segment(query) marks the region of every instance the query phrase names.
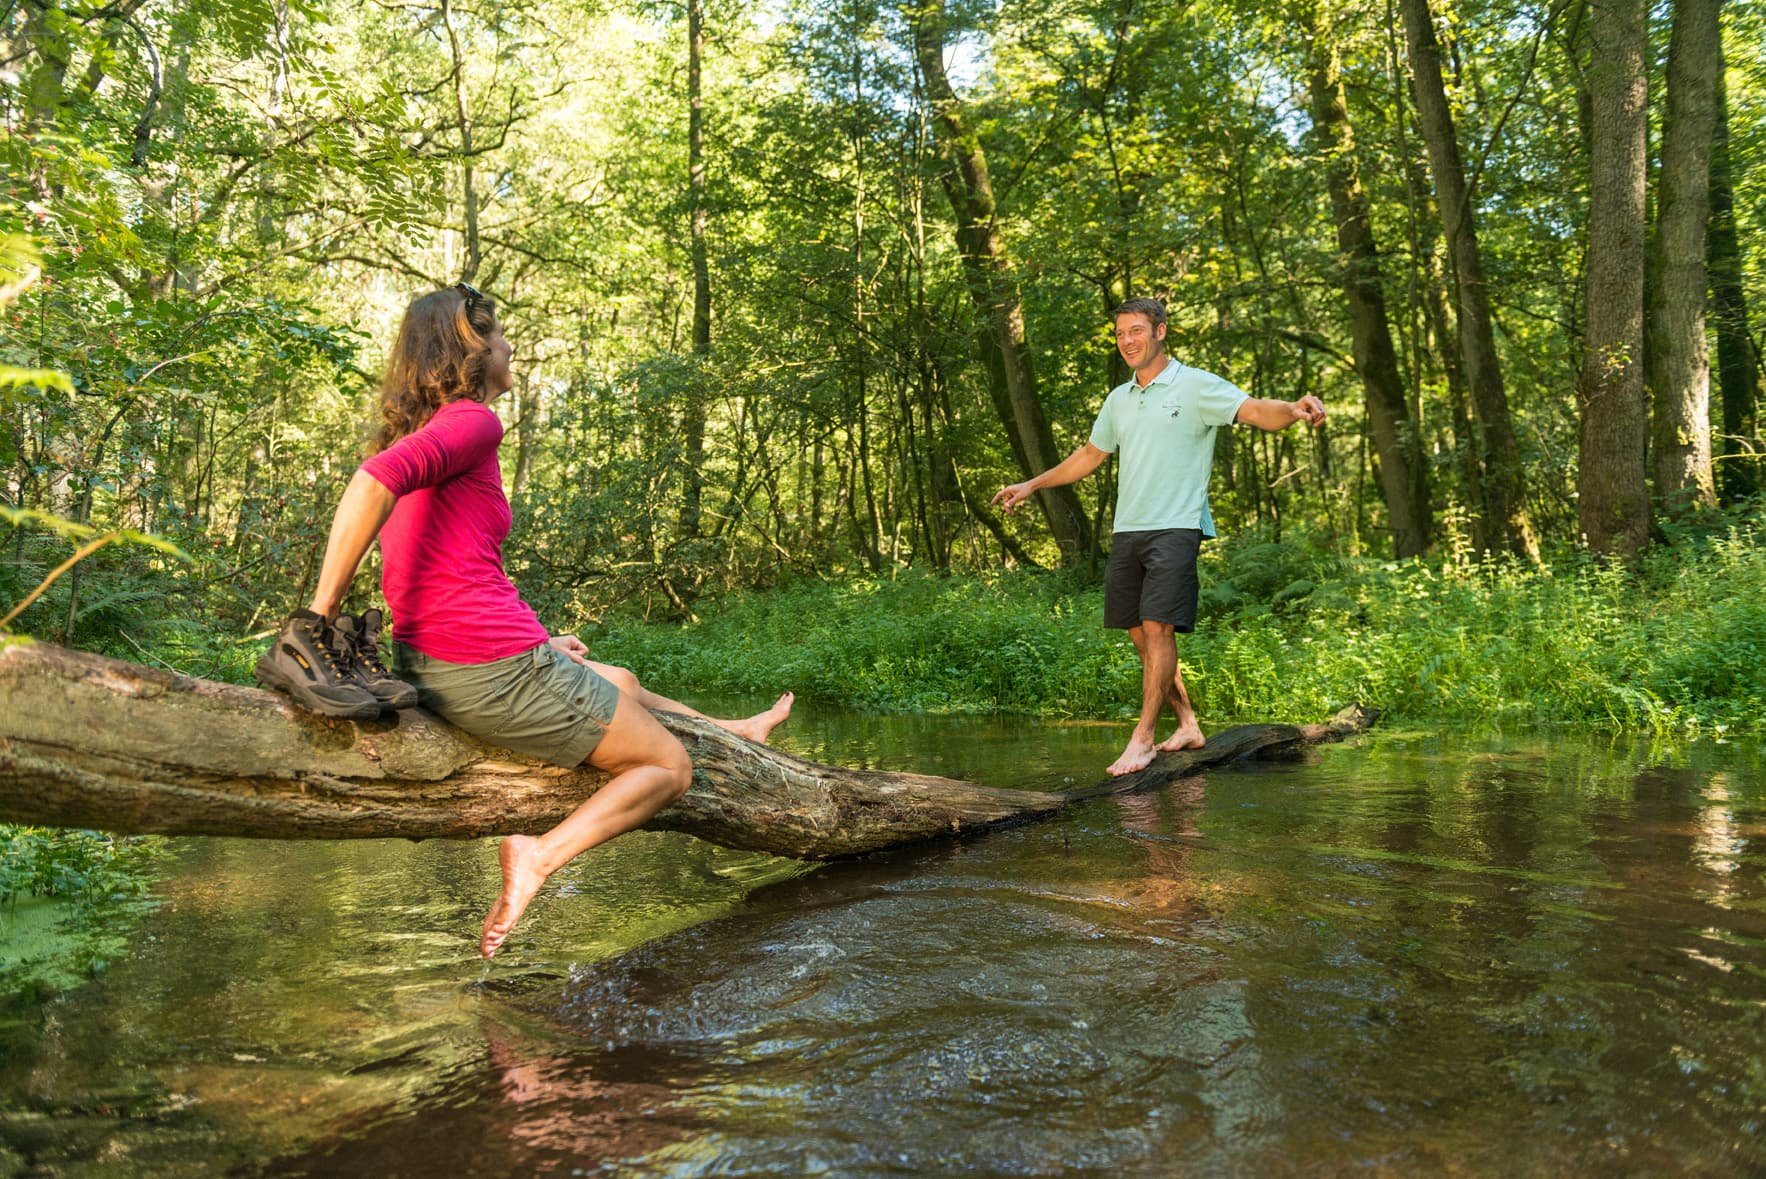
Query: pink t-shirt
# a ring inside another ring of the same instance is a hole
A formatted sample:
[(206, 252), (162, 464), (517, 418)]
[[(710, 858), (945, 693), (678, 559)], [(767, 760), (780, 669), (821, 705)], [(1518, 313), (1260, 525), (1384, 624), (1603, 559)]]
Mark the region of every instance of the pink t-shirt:
[(399, 498), (379, 536), (384, 556), (382, 586), (393, 620), (393, 638), (431, 657), (453, 663), (480, 664), (515, 655), (548, 641), (548, 633), (504, 573), (501, 547), (513, 523), (496, 454), (504, 429), (494, 412), (480, 403), (462, 399), (442, 405), (424, 426), (368, 459), (361, 468)]

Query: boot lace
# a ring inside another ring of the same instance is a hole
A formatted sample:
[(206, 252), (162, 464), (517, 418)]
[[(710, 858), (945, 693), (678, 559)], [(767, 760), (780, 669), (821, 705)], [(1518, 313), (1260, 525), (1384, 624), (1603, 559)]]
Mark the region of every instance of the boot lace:
[(383, 662), (378, 652), (377, 644), (373, 638), (364, 634), (355, 640), (356, 655), (372, 674), (383, 677), (390, 677), (390, 672)]
[(341, 680), (347, 678), (338, 663), (338, 652), (334, 649), (333, 640), (340, 642), (344, 639), (322, 623), (308, 623), (307, 629), (312, 639), (312, 643), (334, 679)]

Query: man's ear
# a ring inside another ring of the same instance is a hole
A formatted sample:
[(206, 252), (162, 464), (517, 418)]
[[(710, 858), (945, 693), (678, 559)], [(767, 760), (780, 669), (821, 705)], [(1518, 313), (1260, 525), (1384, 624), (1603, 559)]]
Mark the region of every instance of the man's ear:
[(1165, 323), (1161, 323), (1155, 326), (1155, 341), (1162, 342), (1166, 339), (1167, 329), (1168, 325)]

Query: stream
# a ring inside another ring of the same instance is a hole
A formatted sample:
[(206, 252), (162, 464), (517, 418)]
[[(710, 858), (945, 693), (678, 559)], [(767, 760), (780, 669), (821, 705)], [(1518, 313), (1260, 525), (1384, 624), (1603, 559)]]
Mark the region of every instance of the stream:
[[(1451, 733), (1376, 731), (1303, 760), (1219, 768), (1153, 794), (1091, 801), (1044, 822), (824, 867), (721, 849), (682, 835), (637, 832), (583, 857), (554, 878), (493, 964), (476, 958), (476, 930), (496, 888), (495, 843), (174, 840), (176, 854), (124, 956), (87, 985), (0, 1011), (0, 1176), (915, 1175), (1762, 1174), (1766, 1159), (1766, 743), (1619, 738), (1583, 730)], [(1045, 789), (1098, 781), (1128, 728), (1007, 718), (877, 717), (799, 707), (777, 743), (814, 759)]]

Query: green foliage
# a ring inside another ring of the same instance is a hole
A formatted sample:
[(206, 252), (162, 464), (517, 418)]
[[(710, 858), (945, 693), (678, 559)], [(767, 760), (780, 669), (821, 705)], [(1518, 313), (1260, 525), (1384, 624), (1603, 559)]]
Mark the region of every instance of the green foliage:
[(155, 904), (149, 893), (169, 852), (163, 840), (152, 837), (123, 837), (88, 831), (61, 830), (0, 824), (0, 993), (63, 988), (103, 969), (122, 951), (135, 921)]
[[(1204, 605), (1196, 633), (1179, 641), (1186, 683), (1209, 719), (1317, 719), (1351, 700), (1376, 705), (1396, 720), (1435, 723), (1574, 723), (1648, 729), (1755, 729), (1766, 712), (1766, 520), (1740, 517), (1719, 532), (1654, 553), (1634, 572), (1571, 555), (1538, 570), (1511, 563), (1387, 562), (1335, 558), (1300, 545), (1250, 540), (1210, 547), (1204, 561)], [(1126, 637), (1101, 630), (1101, 593), (1062, 576), (1017, 575), (989, 579), (915, 576), (840, 585), (813, 582), (732, 598), (692, 626), (648, 626), (613, 620), (591, 641), (597, 657), (628, 664), (664, 691), (764, 692), (790, 687), (806, 696), (853, 707), (922, 711), (1002, 711), (1103, 717), (1132, 715), (1138, 706), (1139, 666)]]
[(719, 605), (703, 624), (681, 627), (610, 624), (591, 643), (597, 657), (629, 664), (664, 689), (758, 692), (791, 688), (806, 696), (862, 708), (940, 712), (1007, 710), (1089, 714), (1116, 710), (1122, 701), (1113, 689), (1135, 660), (1100, 643), (1094, 614), (1087, 610), (1096, 595), (1065, 576), (1011, 575), (992, 580), (911, 574), (892, 581), (862, 579), (839, 585), (806, 580), (766, 594), (741, 595)]
[(0, 824), (0, 904), (10, 903), (21, 897), (58, 898), (91, 905), (122, 897), (142, 897), (148, 889), (144, 879), (165, 853), (163, 842), (152, 837), (120, 836), (91, 831), (54, 829)]
[[(153, 0), (121, 10), (48, 1), (0, 9), (0, 229), (0, 502), (99, 530), (163, 538), (191, 561), (130, 545), (54, 581), (18, 624), (36, 634), (136, 658), (148, 651), (230, 679), (249, 665), (249, 636), (310, 592), (333, 505), (373, 418), (374, 376), (409, 297), (466, 275), (495, 296), (516, 351), (517, 390), (495, 405), (510, 428), (501, 459), (515, 494), (507, 567), (549, 624), (620, 611), (654, 617), (717, 616), (719, 595), (816, 579), (877, 581), (1059, 559), (1037, 512), (1001, 518), (984, 506), (994, 488), (1024, 475), (1000, 424), (928, 106), (913, 65), (909, 10), (869, 3), (709, 9), (702, 97), (712, 348), (693, 355), (684, 24), (677, 6), (543, 1), (483, 7)], [(1264, 396), (1321, 393), (1333, 412), (1327, 433), (1223, 432), (1214, 487), (1216, 516), (1237, 541), (1235, 569), (1210, 574), (1206, 608), (1247, 625), (1213, 674), (1219, 690), (1269, 691), (1264, 618), (1345, 606), (1390, 542), (1342, 292), (1332, 209), (1308, 126), (1305, 26), (1287, 4), (1124, 7), (1087, 1), (950, 3), (955, 84), (994, 181), (998, 230), (1024, 301), (1024, 331), (1057, 454), (1077, 445), (1118, 369), (1102, 312), (1128, 293), (1166, 298), (1175, 353)], [(1588, 45), (1577, 10), (1472, 3), (1441, 12), (1457, 119), (1479, 193), (1479, 224), (1532, 511), (1549, 540), (1572, 544), (1586, 163), (1580, 119)], [(1452, 327), (1429, 316), (1449, 292), (1399, 37), (1384, 6), (1352, 2), (1331, 10), (1399, 364), (1429, 465), (1438, 530), (1469, 532), (1465, 461), (1478, 447), (1451, 394)], [(1758, 2), (1726, 5), (1731, 136), (1747, 292), (1760, 304), (1766, 106)], [(0, 603), (19, 602), (65, 558), (65, 541), (35, 523), (0, 536)], [(1108, 468), (1079, 488), (1086, 511), (1107, 532), (1114, 475)], [(980, 707), (960, 684), (928, 692), (933, 706)], [(999, 637), (1039, 684), (1041, 648)], [(704, 416), (704, 453), (688, 454), (686, 425)], [(1066, 584), (1031, 596), (1047, 606), (1083, 590)]]

